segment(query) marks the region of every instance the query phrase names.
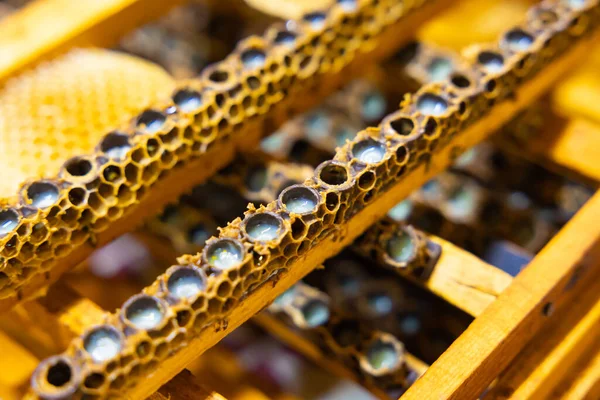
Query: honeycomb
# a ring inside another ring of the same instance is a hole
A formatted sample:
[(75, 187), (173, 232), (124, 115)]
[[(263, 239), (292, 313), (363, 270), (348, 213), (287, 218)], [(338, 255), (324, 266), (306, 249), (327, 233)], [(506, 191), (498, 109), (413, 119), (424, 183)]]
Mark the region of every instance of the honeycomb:
[(404, 345), (395, 336), (360, 323), (357, 317), (347, 315), (334, 307), (329, 296), (315, 288), (300, 282), (295, 285), (282, 295), (268, 308), (268, 312), (277, 315), (290, 325), (298, 329), (301, 335), (306, 337), (323, 349), (326, 356), (337, 360), (353, 372), (356, 377), (363, 383), (377, 387), (383, 390), (404, 390), (420, 376), (420, 371), (414, 370), (406, 360)]
[[(133, 115), (169, 93), (174, 87), (174, 81), (162, 68), (130, 56), (104, 50), (82, 49), (73, 51), (54, 61), (44, 64), (33, 70), (7, 82), (0, 93), (0, 121), (1, 125), (0, 156), (5, 173), (0, 184), (0, 197), (6, 202), (13, 199), (22, 182), (37, 177), (49, 178), (57, 174), (65, 160), (77, 155), (84, 155), (92, 152), (106, 131), (124, 122)], [(145, 91), (130, 91), (131, 86), (147, 86)]]
[[(385, 218), (375, 224), (364, 233), (350, 248), (362, 255), (389, 268), (399, 274), (422, 280), (426, 280), (430, 275), (439, 257), (441, 250), (440, 246), (429, 240), (427, 235), (402, 221), (395, 221), (391, 218)], [(313, 171), (310, 166), (304, 165), (271, 161), (255, 157), (244, 159), (239, 159), (228, 169), (214, 177), (214, 181), (233, 187), (241, 196), (257, 205), (273, 201), (286, 188), (309, 178)]]
[[(114, 397), (139, 384), (143, 377), (151, 375), (166, 358), (175, 356), (202, 331), (224, 322), (233, 308), (264, 283), (275, 279), (321, 244), (338, 237), (340, 230), (376, 198), (385, 194), (417, 168), (427, 166), (433, 153), (449, 146), (462, 131), (488, 115), (493, 107), (512, 101), (517, 90), (562, 56), (580, 39), (590, 37), (600, 20), (598, 0), (583, 1), (544, 1), (531, 8), (524, 23), (505, 32), (497, 43), (471, 48), (467, 56), (468, 63), (445, 81), (426, 85), (414, 94), (406, 96), (396, 112), (388, 115), (379, 126), (360, 131), (353, 140), (338, 148), (334, 158), (319, 165), (313, 176), (303, 183), (286, 187), (275, 201), (257, 208), (251, 207), (244, 215), (220, 230), (219, 235), (208, 240), (202, 254), (183, 256), (151, 285), (125, 302), (121, 310), (73, 341), (64, 353), (41, 362), (32, 378), (32, 397), (83, 396)], [(171, 120), (156, 111), (141, 120), (142, 130), (162, 130)], [(224, 63), (205, 71), (219, 87), (228, 85), (230, 65)], [(323, 26), (326, 16), (313, 14), (304, 20), (310, 26)], [(344, 1), (333, 8), (336, 13), (355, 3)], [(198, 99), (193, 95), (184, 99)]]
[[(14, 284), (24, 280), (37, 271), (36, 267), (48, 265), (53, 256), (60, 256), (87, 239), (86, 231), (96, 217), (93, 213), (105, 211), (113, 217), (120, 212), (118, 207), (104, 201), (111, 191), (127, 192), (126, 184), (113, 187), (111, 175), (120, 171), (109, 159), (123, 157), (126, 152), (127, 139), (122, 134), (114, 133), (104, 136), (107, 131), (156, 101), (174, 88), (174, 81), (162, 68), (127, 55), (103, 50), (86, 49), (73, 51), (54, 61), (48, 62), (21, 76), (8, 81), (0, 93), (0, 156), (4, 170), (3, 178), (0, 182), (0, 203), (7, 206), (0, 211), (0, 238), (2, 261), (0, 268), (0, 298), (14, 293)], [(105, 170), (104, 181), (89, 178), (101, 169)], [(144, 86), (148, 91), (130, 91), (130, 85)], [(103, 223), (101, 218), (95, 222), (99, 225)]]
[[(79, 154), (65, 162), (56, 176), (46, 174), (43, 180), (22, 182), (22, 178), (31, 179), (29, 175), (16, 180), (20, 185), (19, 198), (11, 197), (0, 212), (0, 255), (2, 262), (0, 273), (0, 299), (10, 297), (23, 298), (22, 289), (35, 276), (37, 280), (50, 279), (50, 271), (58, 258), (68, 267), (66, 257), (85, 242), (95, 243), (99, 233), (104, 231), (142, 200), (167, 171), (201, 159), (208, 166), (204, 172), (207, 176), (230, 161), (236, 147), (244, 148), (257, 142), (260, 135), (281, 124), (288, 115), (311, 105), (359, 70), (360, 63), (373, 62), (393, 49), (393, 43), (388, 43), (394, 30), (404, 18), (425, 4), (423, 0), (404, 4), (393, 0), (342, 0), (323, 12), (313, 11), (290, 23), (277, 23), (270, 27), (263, 36), (252, 36), (238, 43), (235, 50), (222, 61), (206, 67), (198, 79), (178, 82), (175, 89), (171, 91), (171, 83), (162, 87), (171, 97), (155, 102), (115, 131), (104, 132), (96, 138), (96, 152), (89, 155)], [(42, 137), (54, 139), (44, 131)], [(91, 113), (88, 107), (81, 114)]]

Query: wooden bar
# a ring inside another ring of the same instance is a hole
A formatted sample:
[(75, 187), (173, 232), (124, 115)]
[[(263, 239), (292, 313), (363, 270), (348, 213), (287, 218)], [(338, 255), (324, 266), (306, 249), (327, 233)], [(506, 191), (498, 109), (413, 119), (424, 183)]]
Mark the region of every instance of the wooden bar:
[(120, 38), (129, 31), (163, 15), (171, 8), (183, 2), (183, 0), (101, 0), (37, 0), (7, 17), (0, 24), (0, 83), (17, 72), (30, 67), (43, 60), (57, 55), (74, 47), (87, 47), (92, 46), (109, 47), (117, 43)]
[(597, 348), (593, 357), (589, 364), (582, 369), (578, 370), (573, 380), (567, 390), (559, 394), (563, 400), (594, 400), (600, 398), (600, 348)]
[(600, 194), (597, 193), (551, 241), (513, 281), (511, 285), (486, 309), (452, 345), (407, 392), (402, 398), (403, 400), (428, 398), (459, 399), (474, 398), (480, 395), (492, 381), (504, 369), (547, 322), (552, 311), (566, 305), (576, 292), (598, 272), (600, 251)]
[(440, 238), (429, 235), (430, 239), (441, 246), (441, 255), (435, 266), (431, 276), (425, 283), (416, 279), (412, 282), (425, 287), (430, 291), (462, 310), (475, 317), (479, 316), (511, 283), (512, 277), (498, 268), (488, 264), (466, 251)]
[(29, 351), (17, 343), (0, 329), (0, 399), (7, 400), (13, 400), (20, 399), (29, 381), (29, 378), (40, 360)]
[(551, 393), (561, 384), (565, 377), (574, 378), (578, 373), (580, 360), (586, 358), (600, 346), (600, 338), (597, 333), (600, 326), (600, 280), (594, 280), (592, 287), (579, 294), (573, 301), (571, 306), (566, 307), (554, 316), (544, 329), (537, 334), (512, 362), (508, 369), (502, 373), (486, 397), (491, 399), (508, 397), (516, 399), (529, 398), (550, 398)]
[(164, 385), (155, 393), (148, 397), (148, 400), (225, 400), (225, 397), (216, 392), (210, 390), (204, 387), (196, 381), (196, 379), (189, 371), (184, 370)]

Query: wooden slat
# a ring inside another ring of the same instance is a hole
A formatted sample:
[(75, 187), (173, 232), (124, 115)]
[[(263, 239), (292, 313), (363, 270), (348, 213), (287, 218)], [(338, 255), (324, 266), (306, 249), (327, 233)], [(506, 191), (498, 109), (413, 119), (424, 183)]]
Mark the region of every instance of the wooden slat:
[(21, 399), (25, 386), (29, 381), (30, 376), (38, 364), (39, 360), (25, 348), (21, 346), (5, 333), (0, 330), (0, 399), (5, 400)]
[(600, 347), (599, 347), (591, 361), (583, 370), (579, 370), (575, 376), (569, 387), (565, 392), (557, 393), (562, 400), (596, 400), (600, 398)]
[[(586, 61), (578, 70), (564, 81), (553, 91), (552, 100), (554, 107), (560, 112), (565, 115), (582, 117), (600, 123), (600, 76), (597, 71), (600, 67), (600, 60), (594, 60), (592, 56), (591, 59)], [(592, 54), (600, 52), (600, 46), (596, 46)]]
[(32, 66), (42, 60), (56, 55), (73, 47), (99, 46), (104, 47), (112, 46), (127, 32), (166, 13), (168, 9), (182, 3), (183, 0), (54, 0), (37, 0), (4, 19), (0, 24), (0, 83), (16, 72)]
[(600, 337), (598, 333), (600, 326), (600, 280), (595, 280), (594, 286), (577, 296), (573, 302), (573, 306), (566, 307), (554, 316), (551, 322), (538, 334), (532, 339), (530, 343), (513, 361), (508, 369), (502, 373), (492, 390), (486, 395), (486, 400), (501, 398), (522, 399), (529, 398), (533, 399), (548, 398), (560, 382), (565, 379), (572, 381), (571, 371), (578, 375), (578, 364), (582, 358), (587, 358), (589, 351), (600, 347)]
[(148, 400), (225, 400), (225, 398), (219, 394), (204, 387), (197, 382), (195, 377), (188, 371), (184, 370), (164, 385), (155, 393), (148, 397)]
[(104, 310), (88, 299), (81, 297), (66, 284), (59, 282), (48, 290), (48, 294), (38, 300), (24, 303), (7, 313), (0, 315), (0, 327), (12, 336), (39, 358), (43, 358), (56, 353), (63, 351), (74, 337), (83, 333), (85, 329), (101, 321), (105, 314)]
[(513, 281), (511, 285), (469, 327), (411, 388), (403, 395), (402, 400), (430, 398), (441, 399), (469, 399), (478, 397), (497, 375), (506, 367), (548, 320), (547, 312), (559, 307), (573, 297), (573, 293), (580, 289), (583, 281), (589, 281), (598, 268), (600, 252), (600, 194), (596, 194)]
[(415, 280), (415, 283), (425, 287), (433, 293), (473, 316), (478, 316), (491, 304), (512, 281), (512, 277), (498, 268), (488, 264), (466, 251), (440, 238), (429, 235), (430, 239), (441, 246), (442, 251), (430, 278), (425, 282)]

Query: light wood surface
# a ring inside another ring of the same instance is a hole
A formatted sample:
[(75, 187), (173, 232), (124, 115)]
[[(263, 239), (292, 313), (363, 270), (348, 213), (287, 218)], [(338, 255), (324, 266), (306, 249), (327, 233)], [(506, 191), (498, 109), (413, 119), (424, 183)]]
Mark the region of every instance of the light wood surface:
[(442, 249), (440, 257), (429, 279), (425, 282), (415, 280), (414, 282), (425, 287), (435, 294), (457, 307), (475, 317), (481, 314), (502, 292), (512, 282), (512, 277), (500, 269), (488, 264), (466, 251), (438, 237), (429, 236), (431, 240), (440, 245)]
[(485, 399), (533, 399), (550, 398), (552, 394), (565, 378), (570, 381), (579, 374), (578, 364), (600, 347), (600, 280), (593, 279), (591, 286), (577, 295), (572, 304), (563, 308), (560, 313), (556, 313), (546, 327), (539, 332), (501, 375)]
[(127, 32), (163, 15), (170, 8), (184, 2), (180, 0), (51, 0), (36, 0), (4, 19), (0, 25), (0, 83), (16, 72), (32, 66), (41, 61), (74, 47), (111, 47)]

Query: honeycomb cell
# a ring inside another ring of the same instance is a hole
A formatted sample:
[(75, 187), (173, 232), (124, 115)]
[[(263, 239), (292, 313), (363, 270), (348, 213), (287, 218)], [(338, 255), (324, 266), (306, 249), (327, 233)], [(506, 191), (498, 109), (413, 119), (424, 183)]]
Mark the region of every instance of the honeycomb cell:
[(516, 51), (525, 51), (529, 49), (533, 45), (534, 41), (533, 36), (519, 28), (516, 28), (506, 33), (504, 40), (509, 49)]
[(403, 353), (398, 351), (400, 346), (395, 345), (392, 343), (379, 339), (370, 345), (366, 352), (366, 357), (369, 366), (373, 374), (377, 375), (383, 372), (398, 367), (402, 362)]
[(340, 186), (348, 183), (350, 179), (350, 175), (348, 170), (346, 166), (340, 163), (333, 161), (327, 161), (320, 165), (319, 165), (315, 171), (320, 181), (331, 187)]
[(206, 246), (203, 253), (207, 263), (218, 270), (226, 270), (237, 266), (242, 262), (245, 252), (241, 244), (236, 241), (228, 239), (222, 239), (220, 240), (216, 240)]
[(173, 101), (177, 107), (185, 113), (194, 113), (198, 111), (203, 104), (202, 99), (202, 95), (198, 92), (194, 90), (190, 89), (182, 89), (173, 94)]
[(478, 62), (490, 73), (497, 73), (501, 71), (504, 67), (504, 58), (499, 54), (495, 52), (489, 51), (482, 51), (477, 57)]
[(70, 359), (64, 356), (53, 356), (43, 361), (36, 370), (31, 379), (31, 385), (37, 390), (45, 394), (44, 398), (66, 399), (71, 397), (77, 390), (78, 371)]
[(280, 237), (283, 226), (283, 222), (279, 217), (274, 214), (268, 213), (258, 213), (252, 215), (246, 219), (244, 226), (245, 233), (250, 240), (264, 242), (274, 240)]
[(164, 320), (166, 312), (165, 311), (165, 306), (157, 299), (151, 296), (143, 295), (139, 295), (131, 298), (124, 304), (122, 313), (125, 323), (126, 323), (136, 329), (143, 329), (143, 330), (156, 328), (160, 326)]
[(11, 232), (18, 226), (19, 222), (19, 214), (15, 210), (11, 209), (7, 209), (0, 211), (0, 237), (7, 235)]
[(279, 198), (280, 203), (284, 209), (291, 213), (302, 215), (308, 214), (316, 211), (319, 203), (319, 195), (315, 190), (302, 185), (293, 185), (293, 186), (286, 188), (281, 194)]
[(206, 285), (206, 278), (201, 270), (192, 266), (181, 266), (175, 268), (170, 274), (166, 284), (170, 295), (178, 299), (195, 299), (204, 289)]
[(58, 202), (59, 196), (59, 188), (55, 184), (45, 181), (40, 182), (35, 182), (29, 185), (26, 191), (27, 198), (32, 206), (37, 208), (44, 209), (49, 207), (53, 205)]
[(330, 314), (328, 305), (322, 301), (314, 299), (309, 301), (301, 307), (300, 311), (305, 322), (307, 326), (311, 327), (315, 327), (320, 326), (326, 323), (329, 319)]
[(166, 116), (162, 113), (155, 110), (150, 109), (144, 111), (137, 117), (136, 122), (137, 127), (143, 132), (147, 134), (152, 134), (157, 133), (162, 130), (167, 120)]
[(448, 108), (448, 105), (445, 99), (441, 96), (430, 93), (425, 93), (418, 99), (417, 104), (417, 108), (421, 113), (425, 115), (438, 116), (445, 114)]
[(354, 145), (352, 149), (353, 156), (363, 163), (366, 164), (372, 164), (377, 163), (382, 160), (385, 156), (386, 152), (386, 148), (384, 144), (378, 142), (372, 139), (368, 139), (359, 142)]
[(109, 325), (100, 326), (93, 329), (84, 335), (83, 346), (85, 350), (95, 362), (104, 362), (112, 359), (118, 355), (122, 348), (124, 339), (122, 334), (115, 328)]

